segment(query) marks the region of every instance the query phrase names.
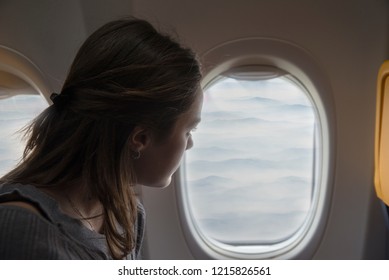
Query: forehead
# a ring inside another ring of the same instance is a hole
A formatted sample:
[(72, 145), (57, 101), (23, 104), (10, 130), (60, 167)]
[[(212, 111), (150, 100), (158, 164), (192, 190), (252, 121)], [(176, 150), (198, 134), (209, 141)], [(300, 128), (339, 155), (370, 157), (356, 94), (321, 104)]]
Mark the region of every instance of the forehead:
[(196, 97), (193, 103), (189, 109), (184, 115), (187, 115), (188, 118), (192, 118), (199, 119), (201, 118), (201, 113), (203, 102), (203, 92), (200, 90), (199, 90), (196, 95)]
[(189, 125), (193, 123), (195, 124), (201, 121), (201, 113), (203, 101), (203, 95), (202, 91), (199, 90), (194, 101), (190, 107), (188, 111), (182, 114), (177, 121), (177, 124), (187, 124)]

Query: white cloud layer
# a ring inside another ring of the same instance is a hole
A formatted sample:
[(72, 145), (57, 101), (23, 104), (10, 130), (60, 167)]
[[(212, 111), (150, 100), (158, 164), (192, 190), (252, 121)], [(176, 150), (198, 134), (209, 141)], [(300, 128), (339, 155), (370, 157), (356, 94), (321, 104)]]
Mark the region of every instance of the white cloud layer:
[(303, 223), (310, 209), (313, 189), (315, 111), (306, 94), (294, 84), (285, 79), (279, 78), (269, 81), (246, 82), (227, 79), (215, 85), (205, 92), (205, 99), (202, 121), (194, 135), (195, 147), (186, 153), (186, 167), (188, 192), (191, 210), (204, 234), (216, 240), (231, 244), (267, 244), (285, 239), (298, 230)]

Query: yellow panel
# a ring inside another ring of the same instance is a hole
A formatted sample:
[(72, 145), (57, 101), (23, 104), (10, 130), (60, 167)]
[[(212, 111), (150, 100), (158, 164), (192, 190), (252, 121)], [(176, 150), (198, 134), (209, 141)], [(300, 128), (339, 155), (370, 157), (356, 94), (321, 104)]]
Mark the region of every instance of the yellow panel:
[(376, 127), (375, 157), (375, 187), (377, 195), (387, 205), (389, 205), (389, 61), (386, 61), (381, 67), (378, 75), (377, 86), (377, 104)]

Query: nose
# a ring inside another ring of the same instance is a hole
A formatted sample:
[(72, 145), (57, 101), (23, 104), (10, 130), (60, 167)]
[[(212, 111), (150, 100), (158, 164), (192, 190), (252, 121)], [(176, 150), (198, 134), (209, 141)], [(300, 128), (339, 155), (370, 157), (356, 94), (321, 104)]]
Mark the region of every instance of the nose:
[(192, 137), (193, 136), (189, 137), (186, 148), (186, 150), (190, 150), (194, 145), (194, 143)]

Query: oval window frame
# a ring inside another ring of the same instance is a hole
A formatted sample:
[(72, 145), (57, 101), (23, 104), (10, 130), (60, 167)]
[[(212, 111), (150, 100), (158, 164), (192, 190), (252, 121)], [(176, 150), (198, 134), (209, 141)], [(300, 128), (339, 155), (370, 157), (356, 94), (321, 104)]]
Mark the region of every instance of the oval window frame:
[(316, 108), (321, 138), (321, 163), (318, 173), (317, 185), (313, 201), (316, 204), (305, 226), (289, 240), (267, 248), (256, 249), (250, 253), (233, 250), (215, 242), (209, 242), (196, 227), (189, 210), (185, 179), (185, 166), (181, 167), (176, 178), (177, 185), (178, 205), (181, 223), (188, 246), (195, 257), (202, 259), (300, 259), (312, 258), (321, 240), (328, 216), (334, 176), (335, 156), (335, 110), (331, 87), (327, 77), (311, 54), (301, 47), (286, 41), (270, 38), (245, 38), (224, 43), (213, 48), (202, 55), (204, 77), (201, 84), (204, 89), (214, 80), (232, 69), (249, 66), (272, 67), (288, 73), (298, 81), (309, 94)]
[(40, 70), (32, 61), (22, 54), (12, 49), (5, 46), (0, 45), (0, 71), (6, 72), (19, 78), (28, 84), (37, 92), (49, 103), (49, 94), (51, 91), (47, 84), (46, 80), (43, 74)]
[[(9, 77), (8, 84), (6, 84), (4, 95), (3, 97), (7, 96), (7, 90), (13, 93), (11, 96), (16, 92), (20, 92), (21, 89), (26, 90), (26, 94), (31, 94), (30, 89), (41, 98), (49, 105), (51, 102), (48, 96), (51, 91), (47, 84), (43, 74), (37, 66), (32, 61), (22, 54), (17, 51), (2, 45), (0, 45), (0, 75), (4, 75)], [(2, 97), (0, 96), (0, 102)]]

